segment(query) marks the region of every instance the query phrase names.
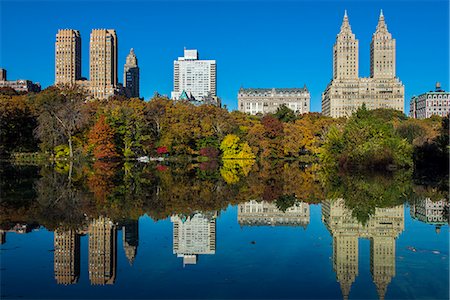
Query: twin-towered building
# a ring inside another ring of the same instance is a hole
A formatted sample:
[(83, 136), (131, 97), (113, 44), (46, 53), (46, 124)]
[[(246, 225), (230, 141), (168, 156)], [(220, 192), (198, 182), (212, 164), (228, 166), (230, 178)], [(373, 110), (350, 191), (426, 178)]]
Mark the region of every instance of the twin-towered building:
[(382, 10), (381, 11), (375, 33), (373, 34), (370, 46), (370, 78), (359, 78), (359, 43), (351, 29), (347, 13), (345, 12), (341, 28), (333, 48), (333, 78), (322, 95), (322, 113), (327, 116), (336, 117), (348, 117), (355, 111), (364, 104), (369, 109), (386, 108), (390, 108), (401, 111), (404, 111), (404, 87), (402, 83), (396, 76), (396, 42), (388, 30)]
[(78, 30), (68, 29), (58, 30), (56, 37), (55, 50), (55, 85), (67, 85), (71, 86), (78, 85), (88, 90), (93, 98), (102, 99), (106, 99), (113, 95), (124, 94), (130, 97), (139, 97), (139, 68), (137, 64), (137, 59), (133, 49), (131, 50), (126, 62), (124, 70), (124, 86), (118, 82), (118, 38), (115, 30), (111, 29), (93, 29), (90, 36), (89, 81), (82, 77), (81, 68), (81, 37)]

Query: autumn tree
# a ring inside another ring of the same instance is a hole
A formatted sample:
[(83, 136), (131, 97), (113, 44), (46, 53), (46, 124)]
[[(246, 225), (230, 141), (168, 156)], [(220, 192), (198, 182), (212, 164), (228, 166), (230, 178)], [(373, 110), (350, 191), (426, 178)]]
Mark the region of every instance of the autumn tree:
[(93, 153), (95, 158), (100, 160), (103, 159), (112, 159), (118, 157), (118, 155), (114, 141), (114, 130), (106, 121), (106, 117), (103, 115), (101, 115), (93, 127), (90, 131), (88, 136), (89, 140), (89, 144), (93, 149)]

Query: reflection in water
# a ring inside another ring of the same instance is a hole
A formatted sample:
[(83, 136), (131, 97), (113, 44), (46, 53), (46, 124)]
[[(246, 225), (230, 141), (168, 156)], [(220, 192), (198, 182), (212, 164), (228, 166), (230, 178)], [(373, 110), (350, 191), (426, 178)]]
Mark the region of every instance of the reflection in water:
[(139, 227), (138, 220), (127, 220), (122, 223), (122, 235), (124, 251), (127, 258), (131, 266), (132, 265), (137, 254), (137, 250), (139, 242)]
[(410, 213), (413, 218), (425, 223), (431, 224), (436, 226), (436, 232), (439, 233), (442, 225), (448, 224), (449, 218), (448, 220), (449, 208), (448, 202), (445, 198), (438, 201), (433, 201), (428, 197), (426, 198), (421, 198), (417, 199), (411, 204), (410, 209)]
[(183, 267), (187, 264), (196, 264), (198, 255), (201, 254), (215, 254), (216, 246), (216, 224), (217, 212), (208, 212), (206, 213), (195, 213), (191, 216), (174, 215), (170, 218), (173, 224), (173, 253), (183, 258)]
[(297, 203), (293, 206), (288, 208), (284, 212), (277, 208), (276, 204), (272, 202), (251, 200), (251, 201), (239, 204), (238, 207), (238, 223), (242, 226), (258, 226), (262, 225), (283, 226), (300, 226), (306, 229), (310, 221), (310, 213), (309, 204), (301, 202)]
[[(273, 266), (267, 265), (261, 266), (256, 262), (264, 253), (255, 247), (250, 253), (237, 242), (248, 232), (226, 225), (220, 231), (236, 234), (236, 240), (224, 238), (220, 253), (216, 253), (216, 222), (222, 210), (224, 215), (237, 210), (237, 220), (225, 217), (220, 225), (237, 223), (241, 226), (294, 226), (304, 228), (307, 235), (317, 235), (317, 223), (312, 220), (310, 205), (319, 203), (322, 207), (322, 220), (333, 239), (332, 250), (333, 268), (344, 298), (348, 298), (359, 271), (358, 239), (370, 239), (370, 272), (380, 298), (384, 298), (388, 287), (396, 274), (396, 239), (404, 230), (404, 202), (410, 199), (410, 213), (412, 218), (437, 226), (437, 231), (448, 222), (447, 190), (437, 193), (435, 188), (415, 188), (409, 173), (398, 172), (391, 176), (356, 176), (345, 175), (323, 179), (314, 167), (306, 170), (296, 165), (267, 163), (253, 167), (254, 171), (234, 174), (240, 178), (228, 184), (219, 170), (205, 170), (179, 165), (167, 166), (164, 171), (133, 165), (123, 169), (120, 165), (106, 166), (102, 172), (79, 167), (70, 180), (66, 174), (42, 167), (40, 177), (36, 177), (33, 185), (29, 181), (28, 193), (13, 194), (22, 189), (22, 183), (6, 176), (0, 178), (1, 187), (8, 187), (11, 193), (0, 202), (0, 242), (14, 245), (14, 239), (7, 241), (7, 233), (28, 233), (42, 225), (54, 233), (54, 278), (49, 279), (61, 285), (74, 285), (80, 289), (86, 288), (80, 278), (80, 235), (88, 234), (88, 268), (90, 285), (113, 285), (117, 279), (117, 231), (122, 230), (123, 251), (130, 266), (134, 264), (139, 247), (145, 247), (139, 240), (139, 217), (146, 214), (155, 221), (171, 219), (173, 229), (173, 254), (183, 259), (183, 265), (196, 264), (201, 255), (215, 255), (213, 265), (219, 269), (227, 262), (229, 251), (239, 250), (242, 256), (233, 255), (229, 270), (237, 271), (237, 276), (250, 273), (255, 279)], [(201, 276), (209, 276), (219, 283), (222, 275), (210, 276), (208, 262), (204, 262), (195, 268)], [(253, 231), (268, 236), (282, 232), (288, 238), (290, 230), (272, 228), (268, 230), (263, 227)], [(245, 268), (233, 269), (232, 260), (256, 261)], [(121, 278), (130, 278), (143, 268), (127, 268)], [(390, 294), (399, 296), (399, 289), (391, 283)], [(8, 268), (0, 274), (13, 274), (13, 268)], [(443, 263), (449, 255), (441, 250)], [(284, 254), (288, 257), (293, 250), (285, 248)], [(139, 249), (143, 258), (150, 252)], [(415, 252), (415, 261), (424, 257)], [(422, 241), (429, 241), (431, 237), (424, 235)], [(272, 245), (263, 245), (262, 249), (271, 249)], [(403, 283), (406, 275), (397, 275)], [(241, 289), (237, 282), (231, 289)], [(175, 277), (178, 270), (169, 270)], [(229, 205), (235, 206), (230, 211), (226, 209)], [(314, 259), (320, 260), (321, 255), (315, 255)], [(399, 262), (398, 270), (405, 267)], [(432, 268), (418, 263), (422, 268)], [(302, 245), (308, 248), (317, 245)], [(443, 238), (434, 234), (432, 238)], [(169, 262), (164, 268), (172, 267)], [(438, 251), (427, 251), (434, 254)]]
[(116, 234), (116, 226), (110, 218), (101, 216), (100, 217), (91, 221), (88, 228), (89, 236), (89, 277), (92, 285), (96, 285), (113, 284), (116, 276), (117, 245)]
[(67, 230), (57, 229), (54, 233), (54, 270), (56, 282), (60, 284), (68, 285), (77, 283), (80, 275), (80, 235), (74, 230)]
[(373, 280), (376, 285), (380, 299), (384, 299), (387, 287), (391, 280), (395, 275), (395, 240), (404, 229), (404, 206), (401, 205), (390, 208), (376, 208), (374, 213), (366, 224), (359, 223), (352, 215), (350, 210), (345, 207), (344, 199), (326, 200), (322, 207), (322, 219), (327, 228), (333, 236), (333, 266), (336, 273), (337, 280), (339, 281), (344, 299), (348, 299), (350, 292), (351, 286), (358, 275), (358, 238), (365, 238), (370, 239), (370, 267)]

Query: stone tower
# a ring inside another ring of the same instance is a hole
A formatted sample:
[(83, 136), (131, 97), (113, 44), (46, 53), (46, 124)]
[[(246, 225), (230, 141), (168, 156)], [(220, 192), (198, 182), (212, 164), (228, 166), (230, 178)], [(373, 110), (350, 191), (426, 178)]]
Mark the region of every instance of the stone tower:
[(74, 85), (76, 80), (81, 79), (81, 41), (80, 32), (77, 30), (68, 29), (59, 30), (56, 35), (55, 50), (55, 84), (63, 84)]
[(124, 85), (127, 91), (127, 95), (132, 98), (139, 98), (139, 72), (138, 61), (133, 48), (132, 47), (126, 59), (126, 62), (124, 66), (124, 80), (123, 78)]
[(383, 13), (381, 10), (375, 33), (373, 35), (372, 40), (370, 46), (370, 77), (373, 78), (387, 78), (385, 79), (395, 78), (396, 71), (395, 67), (396, 63), (395, 48), (396, 50), (396, 41), (392, 37), (387, 28), (384, 17)]
[(347, 79), (358, 80), (358, 57), (359, 43), (355, 36), (352, 32), (348, 17), (347, 15), (347, 11), (345, 11), (343, 20), (339, 34), (337, 35), (336, 42), (333, 47), (333, 79)]

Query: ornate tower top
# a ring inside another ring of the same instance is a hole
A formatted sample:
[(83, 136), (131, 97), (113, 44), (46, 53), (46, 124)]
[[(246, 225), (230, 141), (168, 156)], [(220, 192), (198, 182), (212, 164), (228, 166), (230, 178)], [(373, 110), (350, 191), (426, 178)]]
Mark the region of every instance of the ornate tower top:
[(131, 48), (129, 53), (126, 59), (126, 65), (129, 66), (137, 66), (138, 64), (137, 58), (136, 56), (133, 48)]
[(386, 38), (391, 39), (392, 37), (388, 30), (383, 13), (383, 12), (381, 9), (378, 22), (375, 33), (374, 34), (374, 38)]
[(347, 14), (347, 10), (345, 10), (344, 13), (343, 21), (341, 26), (340, 31), (338, 35), (338, 37), (341, 36), (346, 35), (344, 36), (352, 35), (353, 37), (354, 38), (349, 21), (348, 15)]

